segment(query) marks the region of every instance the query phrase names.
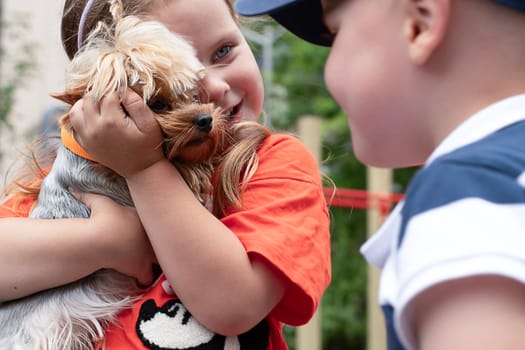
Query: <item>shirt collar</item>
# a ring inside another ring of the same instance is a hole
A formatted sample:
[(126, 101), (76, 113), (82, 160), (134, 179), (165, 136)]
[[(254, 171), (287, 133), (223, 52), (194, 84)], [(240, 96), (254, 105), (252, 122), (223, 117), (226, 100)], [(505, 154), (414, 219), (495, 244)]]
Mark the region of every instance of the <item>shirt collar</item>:
[(504, 99), (489, 106), (476, 113), (463, 122), (444, 139), (433, 152), (427, 160), (425, 165), (429, 164), (437, 158), (445, 154), (464, 146), (477, 141), (506, 126), (525, 119), (525, 94), (521, 94)]
[[(511, 124), (525, 119), (525, 94), (510, 97), (492, 104), (471, 116), (450, 133), (433, 152), (427, 161), (425, 167), (438, 157), (464, 146), (477, 141), (504, 127)], [(375, 234), (361, 247), (360, 251), (370, 263), (380, 268), (384, 266), (391, 251), (393, 251), (396, 241), (395, 239), (401, 224), (401, 211), (405, 201), (401, 201), (391, 213), (387, 219)]]

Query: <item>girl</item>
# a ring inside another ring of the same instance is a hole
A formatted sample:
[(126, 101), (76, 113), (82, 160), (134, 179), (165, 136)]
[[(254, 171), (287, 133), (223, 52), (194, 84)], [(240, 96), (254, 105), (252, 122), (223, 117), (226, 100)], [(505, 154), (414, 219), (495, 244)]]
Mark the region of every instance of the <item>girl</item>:
[[(151, 112), (136, 94), (130, 92), (125, 96), (107, 95), (99, 105), (94, 105), (88, 96), (72, 107), (71, 115), (77, 139), (95, 159), (125, 177), (136, 206), (136, 212), (122, 208), (105, 198), (86, 194), (80, 195), (93, 210), (91, 219), (60, 220), (47, 222), (24, 219), (0, 219), (0, 230), (7, 233), (6, 243), (1, 244), (3, 266), (17, 267), (1, 275), (0, 300), (6, 300), (72, 281), (103, 267), (116, 269), (135, 276), (143, 283), (151, 282), (150, 266), (154, 261), (153, 250), (164, 274), (133, 309), (123, 313), (118, 320), (121, 326), (108, 328), (106, 343), (107, 349), (154, 348), (141, 329), (143, 311), (170, 305), (170, 300), (179, 300), (202, 325), (214, 332), (225, 335), (238, 335), (264, 323), (267, 349), (286, 349), (281, 332), (282, 323), (298, 325), (308, 322), (330, 280), (329, 239), (329, 218), (316, 162), (302, 144), (291, 136), (273, 135), (266, 139), (259, 151), (259, 167), (242, 196), (242, 209), (233, 208), (221, 219), (214, 217), (193, 196), (178, 172), (156, 147), (161, 141), (161, 135)], [(262, 111), (263, 93), (262, 80), (255, 60), (240, 30), (230, 2), (211, 0), (169, 0), (137, 1), (126, 1), (126, 13), (160, 21), (173, 31), (181, 34), (191, 41), (207, 71), (203, 84), (209, 101), (228, 111), (230, 125), (242, 120), (257, 120)], [(71, 58), (83, 40), (100, 19), (110, 19), (106, 0), (83, 1), (66, 0), (62, 27), (64, 47)], [(127, 257), (128, 249), (138, 258)], [(83, 12), (88, 14), (81, 23)]]

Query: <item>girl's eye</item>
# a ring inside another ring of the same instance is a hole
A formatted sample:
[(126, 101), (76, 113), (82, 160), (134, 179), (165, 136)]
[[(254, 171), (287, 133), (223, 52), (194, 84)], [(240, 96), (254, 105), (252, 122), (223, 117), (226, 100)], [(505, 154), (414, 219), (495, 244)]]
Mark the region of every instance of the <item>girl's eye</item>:
[(226, 56), (228, 55), (232, 48), (232, 46), (230, 45), (225, 45), (215, 52), (213, 59), (216, 61), (220, 60)]

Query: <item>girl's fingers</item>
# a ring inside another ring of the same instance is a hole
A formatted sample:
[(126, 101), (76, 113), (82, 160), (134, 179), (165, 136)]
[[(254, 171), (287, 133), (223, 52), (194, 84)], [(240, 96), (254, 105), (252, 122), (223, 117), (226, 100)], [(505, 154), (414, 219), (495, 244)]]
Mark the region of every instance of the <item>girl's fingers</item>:
[[(107, 115), (111, 117), (117, 109), (121, 112), (118, 118), (122, 119), (122, 118), (126, 117), (126, 114), (122, 108), (120, 101), (120, 97), (118, 92), (110, 92), (103, 96), (100, 102), (100, 115), (105, 116)], [(112, 114), (107, 113), (112, 111)]]
[(99, 117), (100, 115), (100, 110), (99, 105), (95, 100), (93, 96), (89, 94), (88, 94), (83, 97), (82, 102), (83, 100), (83, 112), (88, 116), (95, 116)]
[(82, 117), (83, 113), (84, 103), (83, 99), (81, 99), (74, 104), (73, 104), (69, 111), (69, 115), (71, 124), (74, 130), (77, 130), (79, 125), (82, 121), (83, 124), (83, 119)]
[(133, 121), (140, 132), (148, 134), (152, 132), (153, 130), (158, 129), (158, 125), (156, 121), (152, 112), (147, 105), (140, 96), (132, 90), (128, 88), (128, 91), (123, 97), (122, 103), (123, 107), (127, 112), (129, 116)]
[(86, 95), (72, 106), (69, 112), (69, 114), (71, 125), (74, 131), (74, 136), (77, 141), (82, 145), (83, 136), (88, 134), (92, 128), (89, 127), (93, 126), (93, 122), (97, 120), (100, 116), (100, 111), (98, 106), (90, 95)]

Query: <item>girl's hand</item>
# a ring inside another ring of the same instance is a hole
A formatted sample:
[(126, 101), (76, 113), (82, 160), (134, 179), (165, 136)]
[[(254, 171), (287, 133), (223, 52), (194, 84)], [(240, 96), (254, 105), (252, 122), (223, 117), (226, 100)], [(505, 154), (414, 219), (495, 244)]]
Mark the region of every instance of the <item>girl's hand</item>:
[(156, 263), (155, 255), (135, 209), (121, 206), (106, 196), (86, 193), (74, 194), (82, 202), (91, 209), (91, 216), (88, 223), (94, 228), (89, 232), (93, 232), (93, 243), (96, 247), (97, 254), (96, 258), (102, 262), (104, 268), (110, 268), (136, 278), (141, 285), (148, 285), (152, 283), (153, 277), (152, 265)]
[(87, 95), (72, 107), (70, 113), (71, 122), (75, 133), (75, 138), (96, 161), (112, 169), (122, 176), (127, 177), (147, 168), (158, 161), (165, 158), (162, 151), (162, 134), (153, 113), (143, 101), (141, 97), (130, 89), (122, 98), (122, 106), (118, 93), (114, 92), (104, 96), (99, 104), (95, 103), (91, 96)]

